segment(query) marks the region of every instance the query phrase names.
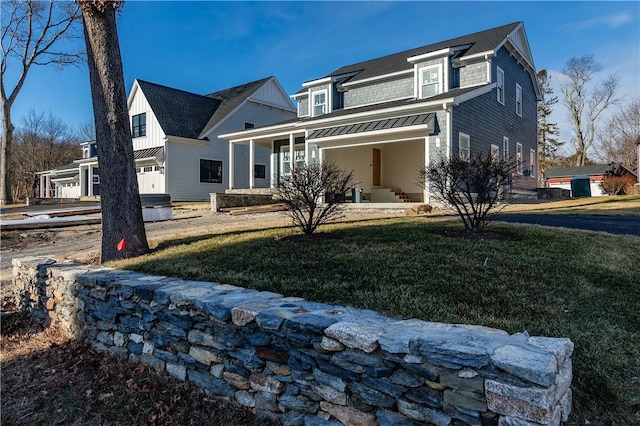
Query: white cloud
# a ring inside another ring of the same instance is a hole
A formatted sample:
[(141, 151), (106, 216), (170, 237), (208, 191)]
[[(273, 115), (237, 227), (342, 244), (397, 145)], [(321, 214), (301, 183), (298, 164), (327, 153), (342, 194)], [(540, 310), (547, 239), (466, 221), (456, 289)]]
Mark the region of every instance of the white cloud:
[(566, 25), (567, 28), (574, 30), (585, 30), (593, 27), (604, 26), (614, 29), (633, 22), (634, 17), (630, 14), (621, 12), (619, 13), (605, 15), (590, 19), (574, 22)]

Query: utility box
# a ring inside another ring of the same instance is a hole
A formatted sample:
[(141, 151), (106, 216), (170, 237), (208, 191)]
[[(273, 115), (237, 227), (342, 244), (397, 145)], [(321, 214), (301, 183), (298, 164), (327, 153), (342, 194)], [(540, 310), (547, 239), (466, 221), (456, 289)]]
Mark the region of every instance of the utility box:
[(573, 197), (591, 197), (590, 180), (588, 176), (576, 176), (571, 179), (571, 189)]

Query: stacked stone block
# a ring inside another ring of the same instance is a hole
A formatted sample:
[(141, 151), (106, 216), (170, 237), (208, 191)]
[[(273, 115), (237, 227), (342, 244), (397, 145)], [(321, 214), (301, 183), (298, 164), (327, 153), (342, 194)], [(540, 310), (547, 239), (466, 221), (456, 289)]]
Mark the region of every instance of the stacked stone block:
[(124, 355), (183, 381), (190, 380), (206, 393), (237, 402), (246, 407), (279, 415), (284, 425), (497, 425), (504, 426), (557, 425), (567, 420), (571, 407), (571, 340), (560, 338), (530, 337), (525, 333), (513, 334), (480, 326), (443, 324), (416, 320), (397, 320), (372, 311), (312, 302), (228, 285), (183, 280), (75, 264), (54, 264), (47, 259), (14, 259), (14, 280), (28, 302), (23, 305), (39, 318), (61, 326), (86, 339), (96, 350)]

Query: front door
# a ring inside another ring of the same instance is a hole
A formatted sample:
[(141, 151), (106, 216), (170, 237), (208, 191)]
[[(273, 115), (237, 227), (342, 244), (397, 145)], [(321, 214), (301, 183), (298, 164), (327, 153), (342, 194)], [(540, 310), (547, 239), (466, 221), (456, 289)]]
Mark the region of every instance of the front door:
[(373, 151), (372, 170), (373, 174), (372, 179), (372, 186), (381, 186), (381, 153), (380, 149), (375, 149), (374, 147)]

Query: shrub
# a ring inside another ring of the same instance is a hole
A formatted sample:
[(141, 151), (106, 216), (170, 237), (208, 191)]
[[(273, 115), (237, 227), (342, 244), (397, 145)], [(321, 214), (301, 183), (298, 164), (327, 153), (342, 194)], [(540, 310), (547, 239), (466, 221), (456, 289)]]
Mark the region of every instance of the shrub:
[(606, 195), (629, 195), (633, 193), (633, 187), (635, 180), (632, 176), (628, 175), (623, 176), (606, 176), (600, 184), (600, 187)]
[(331, 220), (342, 216), (344, 194), (354, 186), (353, 171), (347, 172), (337, 167), (334, 162), (326, 161), (321, 164), (313, 164), (297, 166), (290, 175), (282, 177), (280, 186), (276, 190), (276, 197), (281, 199), (287, 205), (289, 214), (292, 218), (293, 224), (306, 234), (311, 234), (321, 225)]
[(508, 185), (516, 165), (512, 160), (496, 158), (488, 154), (474, 154), (467, 160), (456, 157), (450, 159), (442, 158), (421, 169), (419, 173), (418, 182), (427, 187), (433, 193), (434, 197), (459, 215), (463, 222), (466, 231), (474, 233), (482, 231), (484, 227), (501, 208), (499, 202), (508, 197)]

